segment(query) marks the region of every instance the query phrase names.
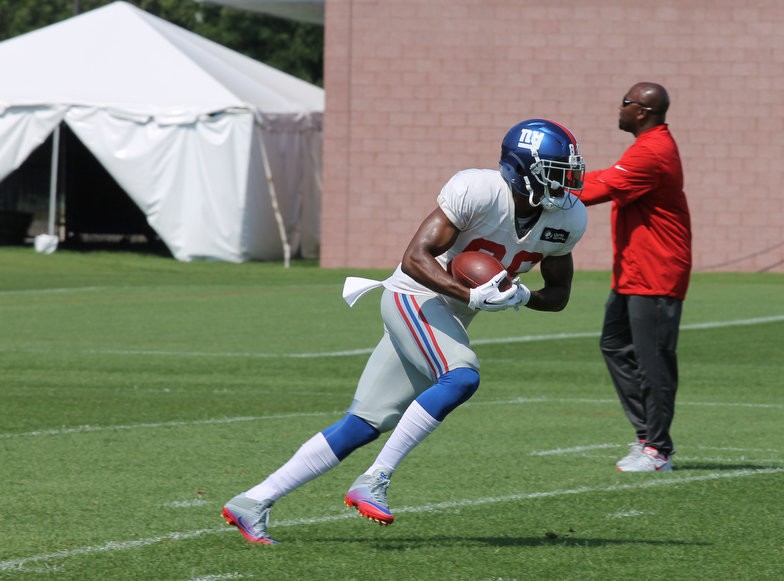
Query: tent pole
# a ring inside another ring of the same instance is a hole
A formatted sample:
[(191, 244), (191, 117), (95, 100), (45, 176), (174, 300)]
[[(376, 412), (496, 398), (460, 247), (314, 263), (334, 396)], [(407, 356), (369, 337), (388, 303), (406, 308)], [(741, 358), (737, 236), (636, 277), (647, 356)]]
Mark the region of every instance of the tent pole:
[(48, 231), (48, 235), (55, 235), (55, 218), (57, 210), (57, 179), (59, 154), (60, 136), (60, 124), (53, 131), (53, 137), (52, 152), (50, 170), (50, 185), (49, 208)]
[(274, 183), (264, 142), (263, 135), (259, 135), (259, 139), (264, 169), (269, 188), (271, 203), (276, 221), (278, 226), (280, 238), (283, 246), (284, 258), (284, 267), (289, 269), (291, 251), (289, 243), (287, 238), (284, 221), (279, 206)]

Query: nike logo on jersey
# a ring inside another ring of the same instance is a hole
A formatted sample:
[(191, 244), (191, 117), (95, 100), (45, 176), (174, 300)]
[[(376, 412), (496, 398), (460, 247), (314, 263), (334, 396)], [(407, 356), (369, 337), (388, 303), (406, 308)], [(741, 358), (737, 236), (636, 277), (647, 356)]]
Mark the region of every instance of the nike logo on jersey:
[(620, 171), (627, 172), (628, 174), (628, 170), (621, 166), (616, 164), (614, 167)]

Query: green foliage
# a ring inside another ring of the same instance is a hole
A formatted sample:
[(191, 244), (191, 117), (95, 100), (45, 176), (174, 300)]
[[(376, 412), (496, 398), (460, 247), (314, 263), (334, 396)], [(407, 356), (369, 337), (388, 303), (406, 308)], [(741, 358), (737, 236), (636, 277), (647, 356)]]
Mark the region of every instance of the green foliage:
[[(198, 3), (191, 0), (131, 0), (130, 3), (150, 13), (273, 67), (312, 83), (323, 86), (323, 26), (298, 22), (252, 12), (239, 10), (207, 3)], [(0, 0), (0, 41), (73, 17), (75, 12), (82, 13), (110, 3), (110, 0), (53, 0), (45, 2), (38, 0)]]
[(615, 397), (596, 344), (609, 274), (577, 272), (572, 301), (564, 313), (481, 313), (470, 330), (483, 366), (481, 389), (405, 460), (394, 476), (389, 496), (398, 521), (391, 527), (377, 527), (341, 505), (345, 488), (372, 462), (385, 437), (352, 454), (339, 467), (280, 500), (273, 509), (271, 531), (283, 543), (275, 547), (249, 545), (218, 517), (222, 503), (281, 465), (305, 439), (342, 416), (369, 350), (381, 334), (376, 291), (349, 310), (339, 297), (344, 275), (384, 277), (386, 272), (319, 269), (314, 262), (233, 264), (205, 262), (183, 263), (155, 256), (105, 252), (38, 255), (28, 248), (0, 248), (0, 463), (0, 579), (297, 579), (339, 580), (708, 579), (772, 580), (781, 578), (784, 458), (782, 447), (784, 293), (782, 275), (696, 275), (689, 294), (680, 344), (681, 380), (674, 433), (678, 450), (671, 475), (619, 474), (612, 469), (632, 435)]

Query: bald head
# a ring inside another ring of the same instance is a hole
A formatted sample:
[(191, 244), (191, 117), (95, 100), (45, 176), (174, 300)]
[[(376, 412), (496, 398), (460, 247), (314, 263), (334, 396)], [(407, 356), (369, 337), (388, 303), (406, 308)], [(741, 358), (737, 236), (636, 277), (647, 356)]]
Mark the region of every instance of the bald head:
[(652, 114), (661, 116), (661, 121), (663, 122), (670, 103), (669, 97), (665, 88), (661, 85), (649, 82), (641, 82), (634, 85), (629, 92), (630, 95), (636, 94), (636, 98), (642, 105), (650, 108)]
[(629, 132), (636, 136), (658, 125), (664, 124), (667, 111), (670, 103), (668, 94), (665, 88), (659, 84), (648, 82), (639, 82), (632, 86), (627, 92), (619, 109), (619, 129)]

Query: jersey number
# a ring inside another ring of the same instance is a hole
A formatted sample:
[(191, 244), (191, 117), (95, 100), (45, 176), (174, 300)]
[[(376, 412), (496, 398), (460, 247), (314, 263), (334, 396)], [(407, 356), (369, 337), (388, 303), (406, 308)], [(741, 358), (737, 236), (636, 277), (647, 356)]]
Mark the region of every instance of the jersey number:
[[(527, 262), (531, 265), (521, 272), (528, 272), (534, 265), (542, 260), (543, 256), (541, 253), (531, 252), (522, 250), (513, 256), (512, 260), (506, 268), (508, 274), (512, 277), (519, 272), (522, 264)], [(501, 244), (488, 240), (480, 238), (472, 241), (463, 251), (484, 251), (490, 254), (504, 265), (504, 258), (506, 254), (506, 248)]]

